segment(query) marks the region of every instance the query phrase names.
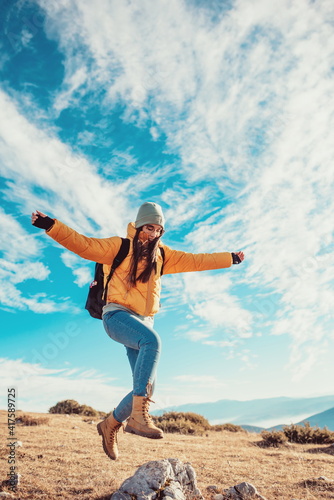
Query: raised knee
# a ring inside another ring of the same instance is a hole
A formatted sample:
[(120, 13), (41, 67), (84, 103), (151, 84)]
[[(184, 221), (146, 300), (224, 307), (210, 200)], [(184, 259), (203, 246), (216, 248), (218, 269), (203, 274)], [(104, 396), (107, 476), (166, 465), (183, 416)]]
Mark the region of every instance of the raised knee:
[(161, 351), (161, 341), (159, 337), (156, 337), (152, 335), (152, 336), (144, 338), (139, 342), (139, 346), (140, 348), (144, 346), (146, 346), (159, 352)]

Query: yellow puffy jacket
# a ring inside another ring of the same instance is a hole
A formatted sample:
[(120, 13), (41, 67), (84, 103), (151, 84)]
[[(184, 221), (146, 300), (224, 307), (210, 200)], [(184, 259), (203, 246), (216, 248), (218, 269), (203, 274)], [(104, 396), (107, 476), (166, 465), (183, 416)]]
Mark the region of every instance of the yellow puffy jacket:
[[(116, 270), (108, 286), (107, 303), (111, 302), (120, 304), (143, 316), (152, 316), (158, 312), (159, 308), (161, 285), (161, 268), (163, 264), (163, 274), (169, 274), (217, 269), (230, 267), (232, 263), (231, 253), (227, 252), (214, 253), (210, 254), (205, 253), (195, 254), (174, 250), (161, 242), (159, 246), (164, 247), (165, 257), (164, 264), (159, 251), (157, 259), (157, 272), (152, 274), (147, 283), (137, 282), (136, 286), (130, 287), (126, 279), (129, 272), (132, 253), (132, 244), (136, 230), (133, 223), (129, 223), (127, 236), (130, 240), (130, 247), (128, 255)], [(121, 246), (121, 238), (116, 236), (107, 238), (92, 238), (84, 236), (57, 220), (47, 234), (67, 249), (88, 260), (104, 264), (110, 267)], [(138, 264), (138, 274), (144, 269)]]

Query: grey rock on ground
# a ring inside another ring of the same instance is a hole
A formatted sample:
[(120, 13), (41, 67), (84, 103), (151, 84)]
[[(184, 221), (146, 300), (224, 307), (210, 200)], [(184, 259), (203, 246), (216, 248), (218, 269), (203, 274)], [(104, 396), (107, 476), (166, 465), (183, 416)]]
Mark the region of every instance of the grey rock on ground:
[(148, 462), (139, 467), (133, 476), (125, 480), (119, 489), (112, 495), (110, 500), (132, 500), (134, 497), (137, 500), (168, 500), (203, 500), (203, 496), (197, 487), (196, 476), (194, 469), (189, 463), (183, 463), (178, 459), (171, 458), (162, 460)]
[(246, 500), (250, 499), (263, 500), (267, 500), (262, 496), (260, 495), (255, 487), (251, 483), (243, 482), (239, 484), (228, 489), (223, 491), (223, 495), (224, 499), (229, 500)]
[(210, 485), (206, 487), (207, 490), (214, 493), (218, 493), (219, 491), (218, 487), (215, 485)]

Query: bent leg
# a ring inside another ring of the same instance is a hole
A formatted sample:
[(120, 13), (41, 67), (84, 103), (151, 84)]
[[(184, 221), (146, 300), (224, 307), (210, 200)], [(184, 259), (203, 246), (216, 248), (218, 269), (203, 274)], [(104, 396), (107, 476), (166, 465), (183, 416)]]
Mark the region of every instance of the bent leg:
[[(124, 397), (115, 409), (113, 413), (115, 418), (120, 422), (125, 421), (130, 415), (132, 410), (133, 394), (133, 390)], [(136, 364), (139, 352), (139, 350), (131, 349), (133, 348), (126, 347), (127, 354), (133, 375), (134, 373)], [(151, 395), (153, 395), (155, 387), (155, 379), (152, 384), (152, 388)]]
[(157, 366), (160, 355), (161, 343), (159, 336), (153, 329), (144, 322), (135, 316), (123, 311), (115, 311), (104, 316), (104, 326), (109, 336), (114, 340), (125, 345), (129, 361), (133, 375), (133, 391), (126, 395), (114, 411), (115, 418), (120, 422), (126, 420), (131, 413), (133, 395), (150, 397), (153, 393)]

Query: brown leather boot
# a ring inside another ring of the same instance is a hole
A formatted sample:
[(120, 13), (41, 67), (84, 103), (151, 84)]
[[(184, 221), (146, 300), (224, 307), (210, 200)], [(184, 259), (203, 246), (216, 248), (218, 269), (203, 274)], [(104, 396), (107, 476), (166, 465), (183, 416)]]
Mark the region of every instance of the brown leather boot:
[(133, 396), (132, 412), (125, 428), (125, 432), (127, 432), (150, 438), (157, 439), (163, 438), (163, 431), (155, 426), (149, 413), (149, 405), (152, 401), (147, 397), (137, 396)]
[(118, 456), (117, 437), (117, 432), (123, 424), (119, 422), (113, 417), (113, 413), (104, 420), (97, 425), (98, 434), (102, 436), (102, 440), (103, 448), (108, 457), (113, 460), (117, 460)]

